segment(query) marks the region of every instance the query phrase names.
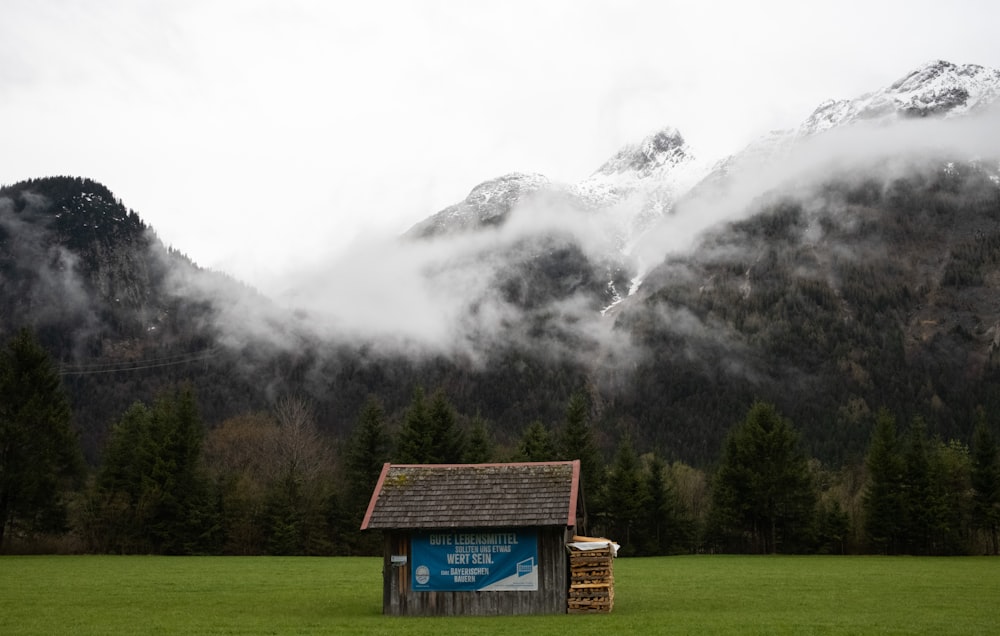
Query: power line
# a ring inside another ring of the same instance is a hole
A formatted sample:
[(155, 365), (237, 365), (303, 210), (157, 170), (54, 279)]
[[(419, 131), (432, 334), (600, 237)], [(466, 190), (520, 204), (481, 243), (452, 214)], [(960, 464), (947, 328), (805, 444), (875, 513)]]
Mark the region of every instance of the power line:
[(63, 365), (58, 373), (63, 376), (72, 375), (86, 375), (136, 371), (185, 364), (207, 360), (215, 357), (218, 353), (218, 347), (213, 347), (194, 352), (161, 356), (131, 361), (99, 362), (75, 365)]
[(116, 367), (125, 364), (132, 364), (139, 362), (144, 364), (166, 362), (170, 362), (176, 360), (181, 360), (200, 355), (206, 352), (214, 350), (214, 347), (195, 352), (191, 352), (168, 354), (146, 358), (136, 361), (123, 361), (119, 360), (115, 361), (95, 362), (67, 365), (63, 367), (78, 370), (98, 369), (108, 367)]

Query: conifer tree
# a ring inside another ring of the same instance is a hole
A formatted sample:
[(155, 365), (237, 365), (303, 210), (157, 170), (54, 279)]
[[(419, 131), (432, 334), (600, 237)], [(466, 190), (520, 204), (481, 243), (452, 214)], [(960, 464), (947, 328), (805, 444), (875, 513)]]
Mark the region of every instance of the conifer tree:
[(485, 419), (477, 415), (470, 424), (469, 433), (464, 460), (467, 463), (488, 463), (494, 461), (495, 448), (495, 444)]
[(400, 431), (395, 453), (395, 462), (405, 464), (432, 463), (434, 454), (432, 428), (424, 391), (422, 387), (417, 387), (406, 412), (404, 422)]
[(396, 463), (432, 464), (459, 463), (464, 459), (465, 441), (463, 431), (457, 426), (457, 417), (454, 410), (441, 391), (436, 391), (429, 404), (422, 387), (418, 387), (407, 411), (396, 451)]
[(87, 519), (87, 532), (93, 549), (103, 552), (110, 551), (128, 553), (153, 551), (146, 530), (151, 508), (139, 502), (150, 502), (150, 497), (144, 495), (144, 490), (148, 485), (154, 459), (152, 435), (150, 423), (151, 413), (146, 405), (136, 401), (111, 428), (104, 450), (101, 465), (97, 473), (95, 487), (88, 497), (90, 514)]
[(916, 418), (911, 425), (903, 452), (903, 481), (902, 495), (903, 513), (901, 517), (903, 524), (904, 550), (911, 554), (932, 554), (932, 534), (937, 522), (936, 517), (936, 504), (934, 495), (924, 422), (921, 418)]
[(212, 507), (207, 478), (200, 463), (201, 450), (204, 432), (192, 388), (185, 386), (171, 395), (162, 397), (154, 403), (153, 414), (154, 436), (159, 447), (150, 477), (159, 487), (160, 498), (151, 521), (151, 537), (161, 552), (169, 554), (194, 554), (208, 547), (213, 522)]
[(607, 510), (612, 538), (620, 543), (622, 556), (640, 554), (647, 529), (642, 524), (644, 512), (647, 508), (649, 500), (642, 474), (640, 463), (630, 436), (626, 435), (619, 443), (609, 472), (608, 489), (611, 494), (608, 499)]
[(565, 420), (559, 439), (558, 449), (561, 460), (579, 459), (584, 503), (591, 513), (598, 513), (602, 507), (602, 496), (606, 478), (604, 461), (597, 446), (589, 419), (589, 408), (585, 394), (578, 392), (571, 397), (566, 409)]
[(820, 504), (817, 513), (817, 552), (821, 554), (843, 554), (846, 550), (846, 543), (850, 530), (850, 518), (837, 500), (831, 499)]
[(990, 552), (994, 555), (1000, 554), (1000, 458), (996, 439), (990, 431), (985, 418), (985, 413), (980, 410), (973, 439), (972, 452), (971, 484), (973, 489), (972, 522), (974, 527), (985, 534)]
[(357, 423), (349, 441), (346, 463), (348, 490), (348, 502), (359, 524), (385, 462), (389, 461), (391, 440), (385, 428), (383, 407), (376, 397), (370, 395), (359, 415)]
[(435, 463), (455, 464), (460, 463), (464, 460), (466, 449), (466, 443), (465, 434), (458, 424), (458, 418), (454, 408), (446, 397), (443, 391), (439, 389), (433, 395), (428, 409), (428, 413), (432, 428), (432, 439), (435, 455)]
[(348, 509), (346, 533), (354, 547), (352, 553), (369, 554), (377, 553), (380, 538), (370, 533), (360, 533), (360, 527), (371, 496), (385, 462), (389, 461), (391, 441), (385, 429), (383, 408), (377, 398), (370, 396), (359, 415), (357, 423), (348, 443), (346, 462), (347, 492), (346, 500)]
[(732, 538), (746, 535), (752, 538), (750, 551), (767, 553), (801, 549), (811, 541), (815, 517), (816, 495), (806, 459), (798, 445), (798, 436), (788, 421), (778, 413), (773, 405), (758, 401), (751, 406), (743, 423), (732, 430), (727, 437), (720, 466), (716, 474), (713, 488), (711, 517), (717, 536)]
[(880, 553), (897, 554), (902, 547), (902, 521), (904, 513), (904, 505), (902, 499), (903, 463), (900, 455), (894, 415), (884, 408), (878, 411), (866, 461), (869, 474), (869, 481), (863, 497), (865, 516), (865, 532), (872, 547)]
[(557, 454), (556, 448), (550, 430), (540, 421), (534, 420), (525, 430), (520, 439), (516, 460), (526, 462), (532, 462), (555, 461)]
[(21, 330), (0, 351), (0, 548), (4, 543), (7, 528), (16, 527), (29, 531), (63, 530), (65, 523), (65, 505), (62, 496), (74, 479), (83, 474), (83, 463), (78, 440), (70, 425), (71, 411), (58, 374), (49, 357), (29, 330)]
[(971, 529), (971, 512), (973, 493), (971, 482), (972, 462), (969, 447), (957, 440), (952, 440), (947, 443), (937, 442), (932, 445), (931, 462), (931, 480), (933, 488), (935, 517), (936, 524), (934, 529), (935, 553), (944, 555), (968, 553), (970, 547)]
[(201, 446), (203, 433), (192, 390), (186, 387), (173, 393), (160, 397), (151, 409), (139, 403), (133, 405), (111, 431), (103, 461), (96, 480), (97, 492), (91, 497), (94, 529), (108, 531), (106, 548), (126, 552), (150, 552), (170, 554), (192, 554), (214, 549), (218, 539), (215, 511), (208, 480), (200, 463)]
[(649, 497), (645, 510), (644, 527), (647, 534), (647, 541), (643, 551), (648, 554), (670, 554), (684, 551), (693, 537), (693, 524), (683, 511), (677, 494), (667, 479), (667, 466), (661, 458), (654, 454), (647, 465), (645, 491)]

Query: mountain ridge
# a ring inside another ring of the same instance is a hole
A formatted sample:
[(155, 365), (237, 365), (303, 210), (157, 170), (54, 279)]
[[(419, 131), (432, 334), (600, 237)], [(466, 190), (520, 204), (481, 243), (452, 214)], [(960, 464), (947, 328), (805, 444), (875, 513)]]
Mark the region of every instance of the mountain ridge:
[[(416, 274), (392, 278), (449, 309), (437, 317), (458, 346), (444, 350), (369, 339), (364, 332), (338, 332), (334, 323), (317, 332), (310, 313), (278, 307), (236, 282), (205, 271), (160, 243), (140, 219), (97, 182), (67, 177), (34, 180), (0, 188), (0, 334), (31, 323), (63, 368), (92, 361), (139, 364), (162, 355), (179, 356), (177, 365), (131, 371), (114, 365), (106, 375), (65, 375), (93, 459), (109, 424), (131, 403), (185, 378), (200, 387), (203, 412), (212, 424), (290, 392), (310, 396), (325, 429), (342, 435), (369, 394), (383, 398), (391, 418), (400, 418), (416, 385), (443, 389), (467, 418), (480, 413), (502, 444), (510, 444), (530, 420), (558, 421), (570, 394), (585, 388), (606, 452), (623, 434), (669, 458), (702, 464), (713, 461), (726, 431), (754, 398), (772, 400), (799, 425), (811, 454), (833, 463), (860, 452), (867, 440), (867, 422), (881, 405), (907, 418), (920, 416), (942, 437), (965, 437), (977, 405), (1000, 413), (995, 387), (1000, 375), (1000, 313), (994, 300), (1000, 290), (1000, 162), (989, 156), (932, 155), (908, 162), (904, 147), (885, 149), (901, 156), (895, 163), (862, 154), (789, 183), (777, 178), (740, 192), (741, 170), (764, 162), (746, 155), (719, 168), (697, 159), (678, 131), (666, 127), (615, 154), (592, 174), (618, 189), (592, 196), (578, 184), (557, 184), (543, 176), (515, 173), (480, 183), (461, 201), (413, 226), (392, 249), (424, 259), (393, 264)], [(939, 121), (940, 111), (921, 117), (891, 116), (881, 128), (863, 117), (852, 143), (905, 122)], [(929, 77), (942, 100), (961, 101), (943, 85), (946, 67), (937, 74), (908, 74), (892, 85), (899, 94), (916, 95), (908, 78)], [(807, 135), (817, 153), (837, 139), (833, 128)]]
[[(819, 104), (798, 127), (766, 133), (739, 152), (716, 160), (700, 159), (677, 129), (666, 125), (636, 143), (626, 144), (597, 168), (590, 176), (574, 184), (554, 183), (543, 175), (507, 175), (478, 184), (465, 200), (429, 217), (406, 232), (406, 236), (425, 235), (453, 230), (470, 231), (480, 227), (501, 225), (520, 204), (528, 205), (539, 189), (558, 194), (566, 203), (609, 216), (608, 225), (615, 236), (622, 267), (637, 275), (639, 267), (629, 253), (644, 234), (672, 213), (679, 200), (700, 189), (708, 189), (727, 179), (728, 175), (784, 159), (804, 139), (860, 123), (883, 123), (920, 116), (955, 117), (986, 110), (1000, 99), (1000, 71), (973, 64), (960, 65), (934, 59), (918, 67), (883, 88), (853, 98), (831, 99)], [(480, 190), (504, 190), (495, 202), (474, 195)], [(516, 180), (528, 185), (514, 188), (503, 186)]]
[(958, 65), (942, 60), (935, 60), (924, 64), (886, 87), (853, 99), (829, 100), (818, 106), (798, 129), (798, 134), (813, 134), (852, 122), (876, 119), (935, 116), (954, 116), (963, 115), (991, 105), (1000, 97), (1000, 71), (974, 64)]

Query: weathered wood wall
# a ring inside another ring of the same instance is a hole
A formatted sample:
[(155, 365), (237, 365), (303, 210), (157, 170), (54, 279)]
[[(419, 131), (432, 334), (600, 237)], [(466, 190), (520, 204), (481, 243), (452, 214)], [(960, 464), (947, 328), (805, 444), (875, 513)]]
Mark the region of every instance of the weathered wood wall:
[[(517, 591), (474, 592), (412, 591), (411, 584), (410, 532), (404, 531), (385, 531), (384, 564), (383, 613), (387, 615), (406, 616), (553, 614), (566, 613), (569, 581), (568, 558), (565, 545), (569, 537), (565, 527), (539, 527), (538, 532), (538, 591)], [(404, 555), (408, 558), (405, 566), (394, 568), (390, 560), (392, 555)]]

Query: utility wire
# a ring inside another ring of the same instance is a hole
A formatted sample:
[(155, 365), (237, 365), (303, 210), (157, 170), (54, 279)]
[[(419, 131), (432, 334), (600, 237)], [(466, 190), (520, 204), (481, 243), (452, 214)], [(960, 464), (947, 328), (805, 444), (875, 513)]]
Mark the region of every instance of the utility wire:
[(169, 362), (176, 360), (187, 359), (193, 356), (197, 356), (214, 349), (214, 347), (195, 352), (168, 354), (146, 358), (136, 361), (111, 361), (86, 363), (67, 365), (63, 365), (66, 369), (83, 370), (98, 369), (108, 367), (116, 367), (125, 364), (132, 364), (136, 362), (140, 362), (144, 364), (151, 363)]
[(101, 362), (78, 365), (66, 365), (60, 368), (59, 374), (64, 376), (71, 375), (86, 375), (136, 371), (178, 365), (207, 360), (215, 357), (218, 353), (217, 346), (191, 353), (167, 355), (132, 361)]

